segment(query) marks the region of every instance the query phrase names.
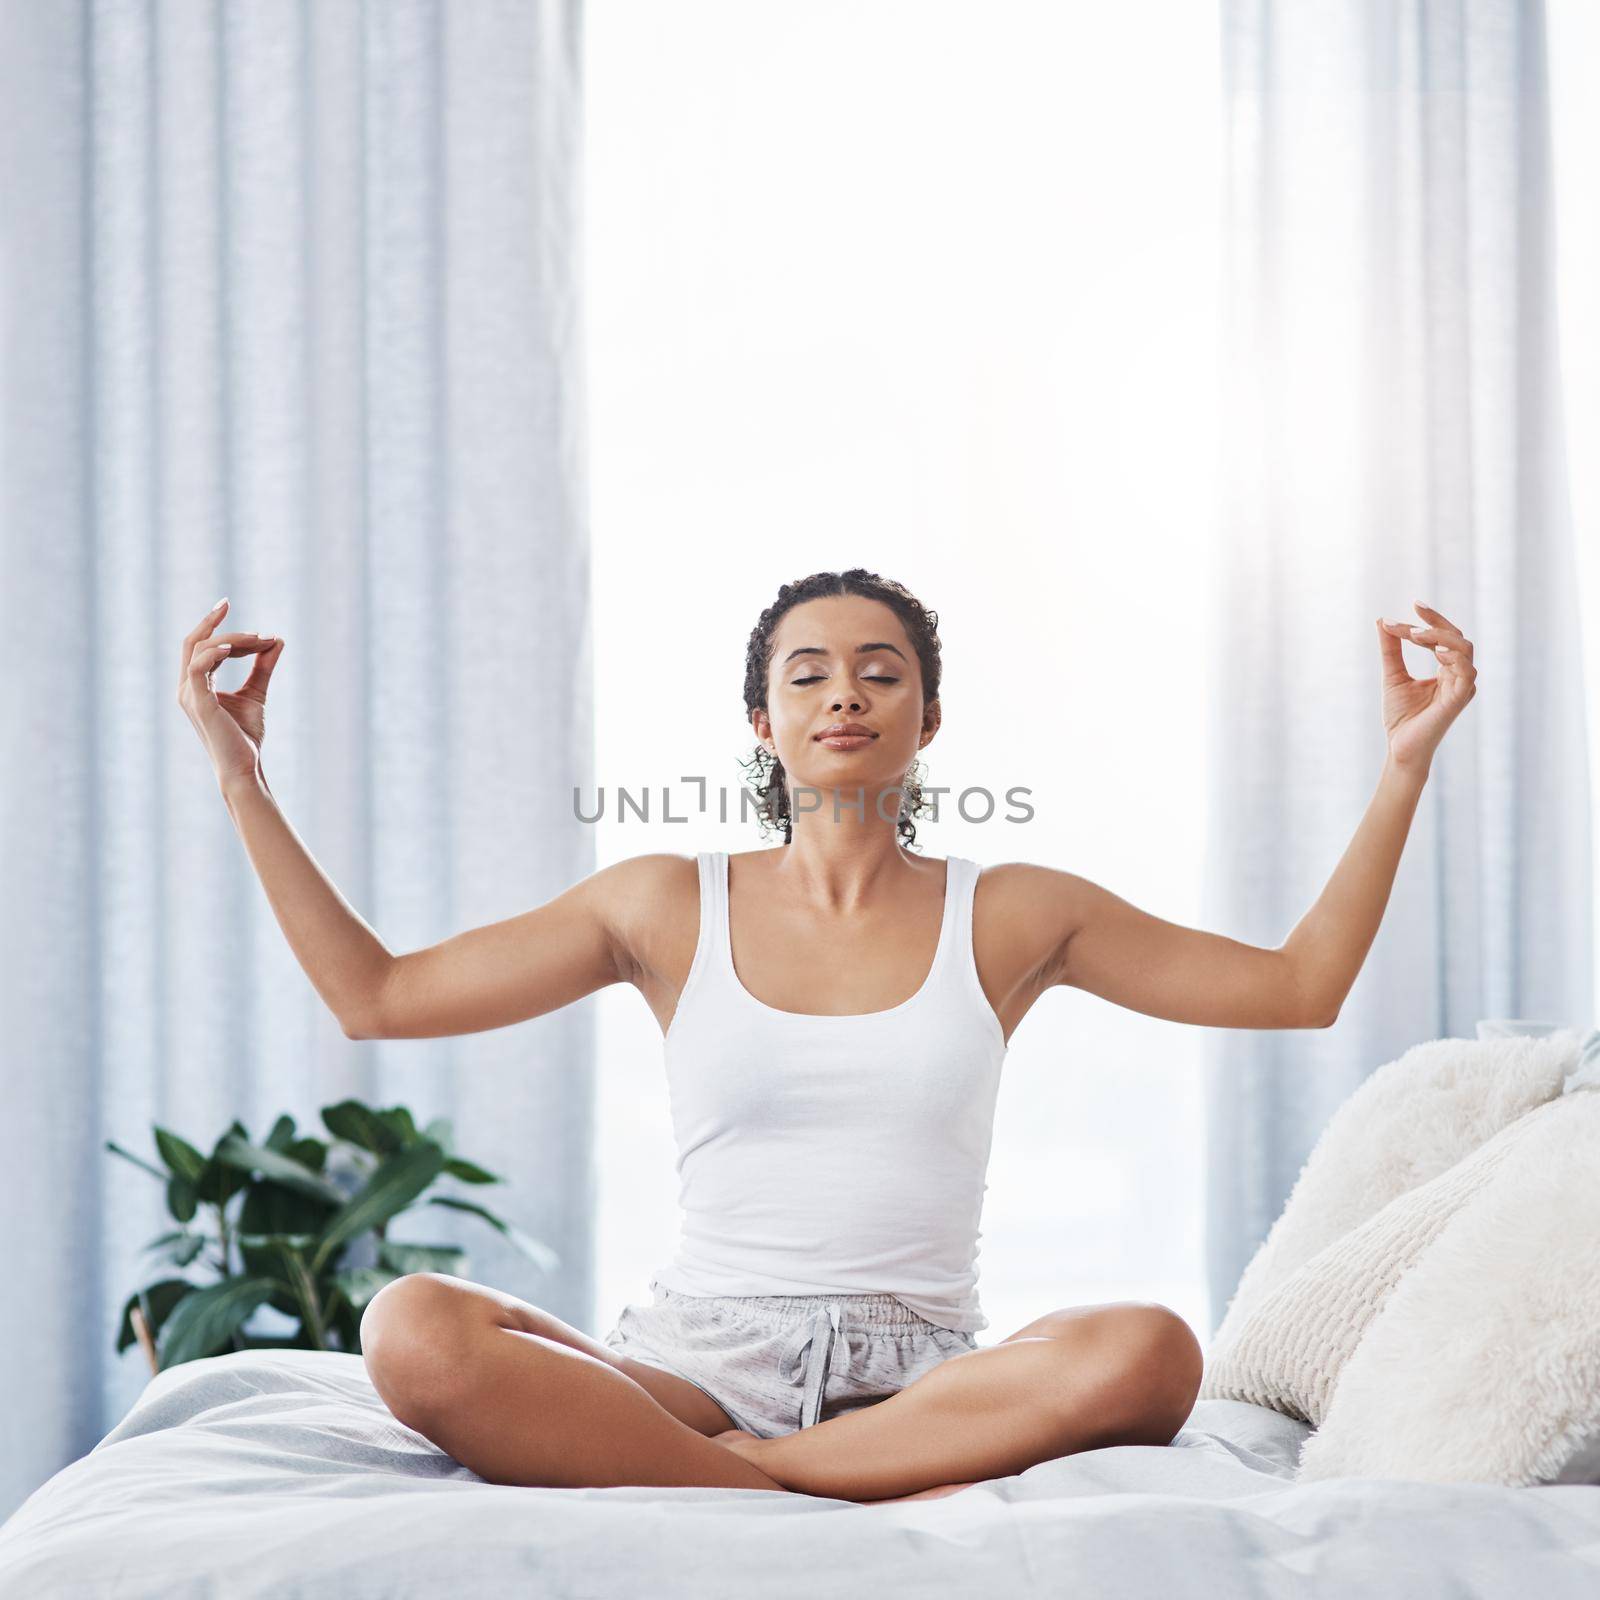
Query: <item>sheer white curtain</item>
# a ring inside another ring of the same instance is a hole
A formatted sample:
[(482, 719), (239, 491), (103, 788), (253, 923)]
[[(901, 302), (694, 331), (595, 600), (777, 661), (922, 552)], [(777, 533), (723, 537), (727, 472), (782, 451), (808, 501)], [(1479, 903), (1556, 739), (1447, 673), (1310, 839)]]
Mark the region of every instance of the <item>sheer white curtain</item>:
[[(1561, 367), (1569, 448), (1568, 460), (1581, 609), (1591, 776), (1594, 831), (1600, 837), (1600, 611), (1600, 453), (1592, 445), (1600, 436), (1600, 187), (1594, 183), (1594, 154), (1600, 144), (1600, 9), (1588, 0), (1547, 0), (1547, 32), (1554, 162), (1555, 228)], [(1600, 994), (1600, 850), (1596, 850), (1593, 903), (1596, 914), (1596, 991)]]
[[(1217, 566), (1205, 600), (1216, 622), (1208, 743), (1211, 802), (1203, 912), (1207, 925), (1258, 943), (1282, 939), (1318, 895), (1372, 796), (1383, 759), (1375, 617), (1411, 617), (1413, 599), (1438, 607), (1474, 639), (1480, 691), (1438, 752), (1379, 932), (1336, 1026), (1312, 1033), (1208, 1033), (1207, 1248), (1214, 1321), (1335, 1106), (1374, 1068), (1424, 1038), (1473, 1035), (1479, 1017), (1518, 1016), (1593, 1025), (1595, 956), (1590, 762), (1556, 303), (1555, 221), (1544, 12), (1539, 0), (1430, 0), (1400, 8), (1223, 0), (1225, 187), (1224, 450)], [(1423, 651), (1411, 649), (1410, 671), (1433, 671)]]
[(157, 1121), (207, 1151), (236, 1116), (259, 1139), (282, 1110), (320, 1134), (319, 1109), (352, 1094), (454, 1120), (458, 1152), (508, 1179), (505, 1188), (459, 1188), (556, 1250), (562, 1267), (547, 1276), (483, 1221), (428, 1205), (393, 1224), (392, 1238), (464, 1245), (472, 1274), (582, 1321), (590, 1311), (592, 1015), (581, 1009), (465, 1039), (352, 1043), (298, 966), (224, 808), (203, 747), (175, 702), (181, 636), (226, 592), (232, 627), (282, 633), (288, 644), (272, 681), (265, 764), (277, 800), (331, 879), (395, 951), (537, 906), (593, 868), (593, 835), (573, 819), (571, 789), (590, 778), (588, 579), (578, 284), (579, 16), (575, 3), (357, 2), (6, 4), (0, 8), (0, 329), (0, 993), (5, 1093), (0, 1142), (7, 1291), (0, 1327), (0, 1515), (104, 1434), (150, 1377), (140, 1350), (112, 1353), (127, 1295), (163, 1275), (141, 1248), (170, 1225), (159, 1184), (104, 1149), (107, 1139), (148, 1156)]
[[(590, 9), (586, 49), (599, 778), (612, 802), (599, 856), (762, 846), (756, 826), (737, 824), (738, 759), (752, 747), (741, 699), (745, 639), (782, 582), (819, 569), (863, 565), (903, 581), (940, 613), (946, 671), (943, 730), (925, 754), (930, 783), (986, 787), (1000, 800), (995, 821), (924, 824), (928, 853), (1037, 861), (1087, 875), (1163, 916), (1194, 923), (1200, 886), (1204, 613), (1198, 606), (1212, 494), (1217, 157), (1216, 14), (1200, 6), (1040, 7), (928, 3), (690, 4), (615, 3)], [(1044, 997), (1015, 1035), (1001, 1094), (979, 1257), (989, 1343), (1057, 1305), (1151, 1295), (1202, 1325), (1199, 1034), (1059, 988)], [(671, 1250), (679, 1220), (659, 1027), (632, 989), (600, 995), (601, 1195), (597, 1321), (607, 1325)], [(616, 819), (617, 784), (652, 791), (652, 823)], [(1031, 788), (1032, 822), (1004, 823), (1011, 785)], [(708, 779), (712, 808), (700, 813), (694, 776)]]

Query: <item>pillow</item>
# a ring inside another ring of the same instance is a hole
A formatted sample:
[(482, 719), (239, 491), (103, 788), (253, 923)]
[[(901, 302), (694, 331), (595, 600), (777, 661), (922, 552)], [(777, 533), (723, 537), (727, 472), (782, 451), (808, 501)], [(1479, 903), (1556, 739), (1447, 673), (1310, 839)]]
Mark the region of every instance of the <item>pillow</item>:
[(1321, 1426), (1303, 1445), (1299, 1477), (1310, 1479), (1357, 1475), (1440, 1481), (1480, 1481), (1507, 1485), (1600, 1482), (1600, 1194), (1595, 1161), (1600, 1149), (1600, 1087), (1576, 1088), (1539, 1114), (1487, 1182), (1463, 1205), (1394, 1290), (1346, 1364)]
[(1398, 1195), (1437, 1176), (1529, 1110), (1561, 1093), (1563, 1076), (1579, 1056), (1576, 1030), (1566, 1029), (1548, 1036), (1477, 1040), (1445, 1038), (1416, 1045), (1395, 1060), (1378, 1067), (1337, 1109), (1313, 1148), (1276, 1222), (1247, 1266), (1210, 1344), (1219, 1351), (1231, 1346), (1245, 1320), (1266, 1295), (1321, 1250), (1374, 1214)]
[(1371, 1320), (1380, 1312), (1403, 1274), (1422, 1256), (1462, 1206), (1487, 1185), (1504, 1161), (1554, 1114), (1562, 1112), (1561, 1097), (1530, 1110), (1463, 1159), (1427, 1181), (1400, 1194), (1345, 1235), (1335, 1239), (1260, 1298), (1241, 1320), (1233, 1340), (1207, 1354), (1198, 1398), (1232, 1398), (1268, 1406), (1320, 1427), (1342, 1372)]
[(1213, 1399), (1197, 1402), (1173, 1443), (1184, 1443), (1182, 1435), (1190, 1432), (1209, 1436), (1266, 1461), (1282, 1476), (1292, 1480), (1296, 1474), (1301, 1450), (1311, 1431), (1306, 1424), (1273, 1409), (1233, 1400)]

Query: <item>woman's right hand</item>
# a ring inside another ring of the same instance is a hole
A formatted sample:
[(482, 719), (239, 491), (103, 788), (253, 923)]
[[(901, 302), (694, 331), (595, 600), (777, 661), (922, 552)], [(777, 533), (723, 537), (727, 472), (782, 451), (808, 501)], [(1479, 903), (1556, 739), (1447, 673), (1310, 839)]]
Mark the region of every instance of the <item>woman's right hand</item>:
[[(253, 776), (259, 771), (267, 685), (283, 647), (282, 638), (244, 633), (212, 634), (228, 610), (226, 597), (183, 640), (178, 702), (201, 737), (213, 764), (220, 785), (232, 776)], [(211, 675), (227, 659), (253, 653), (259, 656), (238, 692), (216, 692)]]

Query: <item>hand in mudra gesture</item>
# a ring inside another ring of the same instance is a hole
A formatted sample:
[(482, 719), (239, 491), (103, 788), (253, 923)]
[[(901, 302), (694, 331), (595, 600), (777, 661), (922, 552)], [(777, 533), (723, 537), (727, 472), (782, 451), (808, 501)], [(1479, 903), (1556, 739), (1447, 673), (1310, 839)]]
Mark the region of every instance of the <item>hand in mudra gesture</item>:
[[(1382, 713), (1392, 759), (1399, 765), (1426, 769), (1446, 730), (1475, 695), (1476, 669), (1473, 660), (1473, 646), (1456, 625), (1433, 608), (1413, 602), (1424, 623), (1417, 625), (1377, 619), (1383, 660)], [(1439, 667), (1437, 676), (1418, 679), (1408, 673), (1402, 657), (1402, 638), (1433, 652)]]
[[(225, 615), (228, 604), (226, 597), (183, 639), (178, 701), (204, 742), (220, 783), (232, 776), (251, 776), (258, 771), (264, 731), (265, 699), (270, 676), (282, 652), (282, 638), (249, 633), (212, 634)], [(216, 691), (212, 675), (225, 660), (252, 653), (258, 657), (238, 692)]]

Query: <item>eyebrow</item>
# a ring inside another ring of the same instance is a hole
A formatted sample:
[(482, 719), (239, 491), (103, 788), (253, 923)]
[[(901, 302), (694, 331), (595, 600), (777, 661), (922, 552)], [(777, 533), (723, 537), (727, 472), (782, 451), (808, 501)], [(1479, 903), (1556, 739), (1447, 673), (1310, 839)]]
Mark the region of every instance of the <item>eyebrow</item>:
[[(859, 654), (883, 650), (891, 652), (905, 661), (905, 656), (894, 644), (881, 641), (856, 645), (856, 653)], [(782, 665), (787, 666), (789, 662), (802, 655), (827, 655), (826, 649), (814, 647), (798, 647), (786, 656)]]

